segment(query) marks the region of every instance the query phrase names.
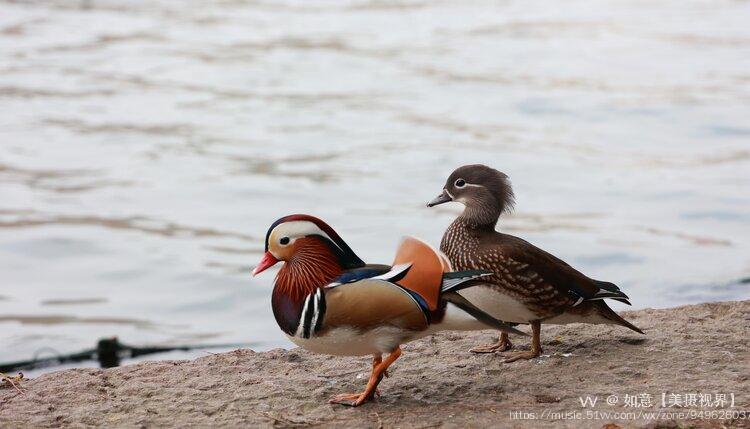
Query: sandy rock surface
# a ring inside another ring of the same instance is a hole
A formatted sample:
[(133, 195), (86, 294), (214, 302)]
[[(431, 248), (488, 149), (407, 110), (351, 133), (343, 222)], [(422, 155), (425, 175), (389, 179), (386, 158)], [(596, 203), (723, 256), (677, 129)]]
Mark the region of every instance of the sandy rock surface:
[[(91, 369), (65, 370), (23, 382), (24, 396), (8, 388), (0, 389), (0, 427), (198, 427), (215, 426), (234, 427), (401, 427), (406, 428), (457, 427), (646, 427), (688, 425), (699, 427), (747, 427), (750, 422), (737, 416), (742, 409), (750, 413), (750, 301), (693, 305), (674, 309), (627, 312), (623, 315), (648, 333), (645, 337), (619, 327), (580, 325), (543, 327), (543, 357), (504, 365), (502, 355), (472, 355), (466, 351), (477, 344), (494, 340), (492, 331), (465, 334), (447, 333), (406, 345), (402, 358), (393, 365), (390, 376), (381, 383), (382, 398), (358, 408), (326, 404), (332, 394), (358, 391), (363, 388), (369, 372), (369, 358), (333, 358), (295, 349), (258, 353), (248, 350), (213, 355), (191, 361), (156, 361), (105, 370)], [(718, 394), (734, 394), (734, 406), (662, 407), (662, 392), (668, 400), (673, 392), (685, 401), (687, 394), (711, 394), (715, 403)], [(624, 406), (625, 395), (651, 395), (652, 407), (640, 408)], [(648, 421), (640, 412), (683, 411), (687, 416), (662, 415)], [(582, 407), (580, 400), (587, 395), (599, 398), (595, 407)], [(515, 338), (516, 348), (528, 348), (528, 339)], [(605, 399), (616, 396), (617, 404), (609, 405)]]

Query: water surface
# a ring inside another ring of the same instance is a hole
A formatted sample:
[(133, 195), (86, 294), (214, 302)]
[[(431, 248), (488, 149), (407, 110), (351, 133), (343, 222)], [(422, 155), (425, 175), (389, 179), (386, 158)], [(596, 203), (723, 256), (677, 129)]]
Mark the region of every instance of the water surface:
[(750, 3), (735, 1), (609, 1), (605, 2), (503, 1), (432, 2), (391, 0), (308, 2), (242, 1), (200, 2), (87, 0), (82, 2), (0, 1), (0, 362), (93, 347), (97, 338), (116, 335), (129, 344), (171, 344), (252, 341), (261, 349), (289, 345), (273, 322), (269, 301), (273, 271), (253, 279), (248, 273), (261, 256), (265, 229), (279, 216), (302, 211), (325, 218), (367, 262), (389, 262), (400, 237), (411, 233), (435, 244), (460, 208), (456, 206), (425, 207), (457, 165), (481, 161), (509, 173), (517, 192), (517, 210), (499, 225), (558, 255), (591, 276), (616, 282), (631, 296), (635, 308), (749, 298), (750, 253)]

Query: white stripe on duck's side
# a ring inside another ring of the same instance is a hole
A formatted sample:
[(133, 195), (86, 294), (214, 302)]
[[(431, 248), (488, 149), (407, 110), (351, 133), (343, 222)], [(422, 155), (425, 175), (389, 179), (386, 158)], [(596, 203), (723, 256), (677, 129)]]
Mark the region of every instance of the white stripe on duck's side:
[(311, 322), (309, 326), (312, 331), (313, 332), (319, 328), (318, 325), (319, 321), (322, 321), (321, 317), (321, 311), (323, 303), (322, 291), (320, 288), (315, 291), (315, 297), (313, 301), (314, 305), (313, 314)]
[(300, 316), (300, 320), (297, 329), (294, 336), (308, 339), (313, 335), (315, 331), (319, 330), (325, 313), (325, 298), (322, 292), (322, 289), (318, 288), (315, 292), (307, 296)]

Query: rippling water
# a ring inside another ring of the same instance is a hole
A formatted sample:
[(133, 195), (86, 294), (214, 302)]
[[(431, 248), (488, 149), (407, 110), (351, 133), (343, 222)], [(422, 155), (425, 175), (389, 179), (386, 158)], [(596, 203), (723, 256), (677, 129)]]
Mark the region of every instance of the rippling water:
[(423, 205), (439, 192), (447, 175), (459, 164), (482, 161), (510, 174), (517, 194), (517, 212), (501, 221), (501, 228), (552, 251), (592, 276), (616, 282), (631, 295), (635, 307), (662, 307), (704, 301), (749, 298), (750, 253), (750, 3), (742, 1), (684, 1), (530, 2), (353, 1), (305, 2), (240, 1), (202, 2), (89, 0), (0, 2), (0, 361), (26, 358), (46, 347), (63, 353), (91, 347), (98, 337), (116, 335), (125, 343), (152, 344), (253, 341), (259, 349), (288, 345), (273, 321), (269, 307), (272, 273), (251, 279), (248, 272), (261, 256), (265, 230), (277, 217), (299, 211), (324, 217), (369, 262), (389, 262), (400, 236), (413, 233), (435, 244), (460, 207), (427, 208)]

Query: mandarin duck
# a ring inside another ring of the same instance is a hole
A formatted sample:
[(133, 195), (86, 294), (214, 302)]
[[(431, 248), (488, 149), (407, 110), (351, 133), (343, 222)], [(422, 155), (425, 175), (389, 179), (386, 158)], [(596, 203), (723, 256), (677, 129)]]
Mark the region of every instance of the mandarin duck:
[[(495, 227), (501, 214), (511, 209), (514, 203), (514, 195), (507, 175), (485, 165), (466, 165), (455, 170), (448, 178), (440, 195), (428, 203), (429, 207), (453, 201), (462, 203), (465, 207), (461, 215), (452, 222), (442, 237), (440, 249), (450, 260), (456, 270), (487, 270), (494, 273), (481, 279), (484, 284), (459, 292), (480, 309), (496, 319), (515, 324), (530, 324), (532, 329), (531, 351), (517, 353), (509, 356), (506, 362), (535, 358), (541, 354), (540, 334), (541, 324), (591, 323), (620, 325), (642, 334), (641, 330), (614, 312), (603, 300), (609, 298), (630, 305), (629, 298), (613, 283), (591, 279), (558, 258), (520, 238), (495, 231)], [(504, 331), (497, 343), (481, 346), (470, 351), (481, 353), (502, 352), (510, 349), (513, 345)]]
[(283, 217), (272, 224), (265, 237), (265, 254), (252, 274), (256, 275), (280, 261), (285, 262), (276, 275), (271, 301), (273, 314), (279, 327), (293, 343), (312, 352), (334, 355), (352, 356), (373, 355), (371, 375), (364, 392), (338, 395), (330, 399), (330, 403), (357, 406), (373, 398), (379, 384), (387, 369), (401, 354), (400, 345), (441, 330), (477, 330), (491, 327), (506, 332), (523, 333), (483, 313), (456, 292), (474, 287), (476, 279), (491, 274), (485, 271), (452, 272), (447, 258), (423, 242), (407, 236), (399, 248), (392, 266), (365, 264), (329, 225), (314, 216), (298, 214)]

